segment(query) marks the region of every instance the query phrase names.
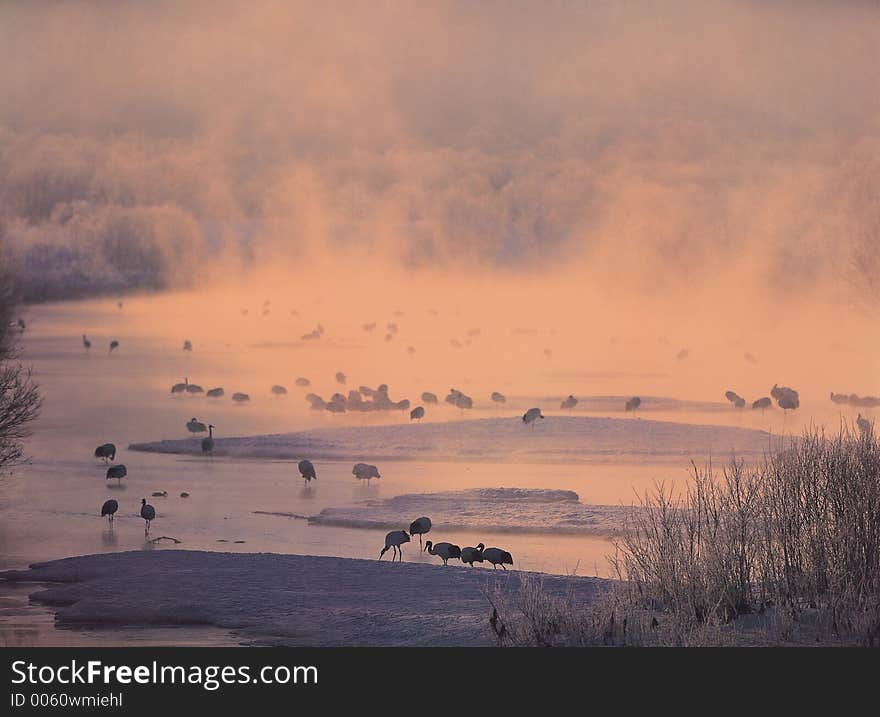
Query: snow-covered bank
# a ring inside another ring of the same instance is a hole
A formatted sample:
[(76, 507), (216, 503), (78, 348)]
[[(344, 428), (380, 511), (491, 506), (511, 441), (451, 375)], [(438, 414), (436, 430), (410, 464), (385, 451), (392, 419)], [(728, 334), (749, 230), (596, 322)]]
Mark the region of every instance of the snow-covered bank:
[[(33, 565), (29, 570), (0, 573), (7, 580), (60, 583), (32, 595), (33, 600), (57, 608), (58, 623), (68, 626), (94, 626), (207, 624), (234, 630), (272, 644), (304, 646), (489, 645), (488, 620), (491, 610), (484, 594), (497, 586), (515, 592), (520, 585), (516, 573), (473, 568), (292, 555), (215, 553), (178, 550), (156, 550), (82, 556)], [(604, 580), (540, 575), (546, 590), (561, 595), (571, 592), (577, 600), (589, 601), (607, 584)]]
[[(309, 458), (313, 460), (457, 460), (505, 462), (552, 462), (565, 463), (625, 457), (639, 458), (692, 457), (702, 460), (709, 455), (726, 457), (732, 450), (744, 457), (760, 455), (771, 447), (771, 435), (764, 431), (734, 427), (690, 424), (651, 420), (589, 417), (551, 416), (529, 428), (517, 417), (431, 423), (325, 428), (282, 434), (226, 438), (215, 437), (214, 454), (220, 456), (283, 459)], [(131, 444), (131, 450), (181, 454), (201, 454), (201, 439), (181, 439)]]
[(621, 529), (630, 508), (625, 506), (587, 505), (580, 502), (577, 492), (566, 490), (508, 488), (480, 488), (457, 491), (402, 495), (383, 500), (366, 500), (353, 507), (329, 507), (307, 520), (313, 524), (365, 528), (400, 529), (407, 527), (408, 516), (431, 516), (434, 532), (458, 530), (492, 533), (556, 533), (609, 535)]

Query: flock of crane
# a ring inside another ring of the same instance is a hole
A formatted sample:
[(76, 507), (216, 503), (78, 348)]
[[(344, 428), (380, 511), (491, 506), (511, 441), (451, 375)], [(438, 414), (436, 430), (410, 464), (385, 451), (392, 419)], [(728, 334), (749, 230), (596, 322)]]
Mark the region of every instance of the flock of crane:
[[(394, 530), (387, 534), (379, 559), (389, 550), (393, 550), (392, 560), (402, 561), (402, 546), (418, 534), (422, 551), (441, 558), (444, 566), (453, 558), (473, 567), (474, 563), (490, 562), (494, 567), (514, 564), (509, 551), (494, 547), (486, 548), (483, 543), (462, 548), (451, 542), (421, 541), (433, 526), (429, 517), (424, 516), (412, 521), (408, 530)], [(420, 395), (422, 405), (412, 407), (409, 399), (393, 400), (387, 383), (374, 388), (362, 385), (345, 393), (335, 392), (328, 401), (316, 393), (307, 393), (305, 397), (312, 410), (324, 410), (334, 413), (409, 410), (410, 421), (421, 421), (426, 415), (426, 406), (439, 405), (437, 394), (426, 391)], [(760, 397), (751, 403), (752, 410), (772, 408), (773, 400), (785, 411), (797, 409), (800, 404), (798, 392), (790, 387), (774, 385), (769, 396)], [(225, 397), (224, 387), (215, 387), (207, 390), (185, 377), (183, 382), (171, 386), (171, 395), (205, 396), (213, 399)], [(190, 434), (209, 433), (201, 442), (202, 453), (210, 456), (214, 451), (214, 426), (192, 417), (185, 425)], [(871, 407), (880, 406), (880, 398), (832, 393), (830, 398), (834, 403)], [(473, 409), (474, 398), (452, 387), (443, 402), (463, 411)], [(381, 477), (377, 466), (365, 463), (355, 463), (351, 473), (359, 480), (368, 482)], [(307, 486), (318, 477), (314, 464), (305, 459), (298, 462), (298, 469)], [(151, 523), (156, 517), (155, 508), (142, 498), (139, 516), (145, 520), (145, 535), (149, 533)], [(116, 447), (109, 443), (96, 447), (94, 455), (108, 463), (115, 462)], [(532, 426), (545, 417), (539, 407), (528, 408), (521, 418), (525, 425)], [(118, 484), (128, 474), (124, 463), (107, 467), (106, 480), (116, 479)], [(117, 500), (109, 499), (102, 505), (101, 514), (112, 524), (119, 507)], [(748, 401), (733, 390), (729, 390), (723, 395), (737, 409), (745, 408)], [(642, 405), (642, 399), (637, 395), (625, 400), (624, 411), (636, 412)], [(569, 395), (560, 403), (560, 409), (571, 412), (580, 402), (574, 395)], [(324, 335), (324, 328), (319, 323), (314, 330), (302, 336), (302, 340), (318, 340)], [(268, 390), (274, 397), (286, 396), (289, 390), (281, 384), (275, 384)], [(240, 404), (250, 402), (250, 395), (235, 391), (231, 396), (232, 401)], [(507, 397), (495, 390), (489, 397), (493, 404), (506, 404)], [(857, 424), (862, 432), (871, 431), (871, 424), (859, 414)], [(388, 323), (386, 340), (390, 340), (398, 333), (397, 323)], [(349, 378), (340, 370), (334, 376), (336, 383), (345, 386)], [(305, 376), (295, 379), (296, 386), (307, 389), (312, 383)], [(81, 340), (86, 351), (91, 350), (91, 342), (84, 333)], [(109, 355), (120, 346), (117, 339), (109, 343)], [(191, 340), (184, 340), (183, 351), (192, 352)], [(376, 327), (376, 322), (362, 326), (365, 331), (372, 332)], [(682, 359), (688, 355), (684, 349), (677, 358)], [(153, 495), (168, 495), (163, 491)], [(264, 304), (264, 315), (269, 311)], [(189, 497), (184, 491), (180, 497)], [(551, 356), (548, 348), (544, 354)]]
[(430, 539), (422, 543), (422, 536), (428, 533), (433, 526), (430, 518), (423, 516), (413, 521), (410, 525), (409, 530), (396, 530), (388, 532), (385, 538), (385, 544), (379, 554), (379, 560), (389, 549), (393, 549), (392, 562), (397, 558), (398, 562), (402, 562), (402, 546), (410, 541), (411, 536), (419, 535), (421, 551), (439, 557), (445, 567), (450, 559), (457, 559), (471, 567), (476, 563), (490, 562), (495, 570), (499, 564), (506, 571), (506, 564), (513, 565), (513, 559), (510, 552), (496, 547), (486, 548), (483, 542), (474, 547), (468, 547), (462, 548), (455, 544), (447, 542), (433, 543)]
[[(91, 339), (90, 341), (84, 333), (82, 336), (82, 343), (84, 348), (87, 352), (91, 350), (92, 344)], [(119, 346), (119, 341), (114, 339), (115, 340), (111, 340), (109, 344), (108, 355), (113, 353)]]
[[(412, 402), (408, 399), (394, 400), (390, 399), (388, 384), (382, 384), (376, 389), (363, 385), (344, 394), (337, 392), (328, 400), (315, 393), (309, 393), (304, 397), (313, 410), (326, 410), (332, 413), (409, 410)], [(773, 398), (784, 411), (797, 409), (800, 405), (798, 392), (791, 388), (774, 384), (769, 396), (760, 397), (751, 403), (751, 409), (764, 411), (772, 406)], [(223, 387), (216, 387), (205, 391), (201, 385), (190, 384), (186, 376), (183, 383), (173, 384), (171, 394), (205, 395), (210, 398), (220, 398), (226, 395)], [(832, 402), (854, 406), (871, 407), (880, 406), (880, 398), (871, 396), (861, 397), (855, 394), (840, 394), (832, 392), (830, 396)], [(462, 410), (473, 409), (473, 398), (452, 387), (444, 402)], [(744, 408), (748, 401), (732, 390), (727, 390), (724, 397), (736, 408)], [(642, 401), (640, 397), (634, 396), (625, 401), (624, 410), (631, 413), (640, 408)], [(303, 341), (319, 339), (324, 336), (324, 327), (319, 323), (314, 330), (302, 336)], [(425, 405), (419, 405), (410, 410), (410, 420), (421, 421), (426, 415)], [(533, 424), (538, 417), (543, 418), (538, 409), (530, 409), (522, 417), (525, 424)], [(560, 405), (560, 409), (572, 411), (578, 403), (576, 396), (570, 395)], [(437, 395), (426, 391), (421, 394), (422, 403), (428, 405), (440, 403)], [(230, 398), (238, 404), (250, 402), (250, 394), (235, 391)], [(269, 391), (276, 396), (288, 395), (288, 390), (284, 385), (274, 384)], [(494, 390), (489, 397), (492, 402), (498, 404), (506, 403), (506, 396)], [(398, 333), (398, 325), (391, 321), (387, 326), (386, 341)], [(308, 378), (298, 377), (295, 382), (300, 388), (312, 385)], [(344, 386), (348, 377), (340, 371), (335, 374), (336, 382)], [(91, 347), (91, 342), (84, 333), (81, 340), (87, 352)], [(191, 340), (186, 339), (182, 349), (190, 353), (193, 349)], [(362, 325), (365, 331), (372, 332), (377, 326), (376, 322)], [(195, 419), (191, 421), (202, 428), (191, 432), (204, 432), (209, 429)], [(117, 339), (109, 343), (109, 354), (119, 347)], [(687, 357), (687, 350), (682, 350), (677, 358), (681, 359)], [(468, 333), (469, 337), (478, 336), (479, 330), (475, 329)], [(268, 314), (268, 302), (264, 302), (263, 313)], [(861, 428), (863, 419), (860, 413), (857, 420)], [(24, 331), (24, 322), (19, 318), (19, 327)], [(213, 446), (212, 437), (206, 445)]]
[[(380, 560), (389, 549), (393, 549), (392, 562), (396, 558), (402, 562), (402, 545), (410, 541), (410, 536), (419, 536), (422, 551), (441, 558), (443, 565), (448, 565), (449, 559), (456, 559), (473, 567), (474, 563), (490, 562), (495, 570), (499, 564), (506, 571), (506, 564), (513, 565), (513, 558), (509, 552), (495, 547), (486, 548), (483, 542), (474, 547), (461, 548), (453, 543), (443, 542), (422, 541), (422, 537), (431, 531), (432, 525), (430, 518), (423, 516), (410, 523), (409, 531), (403, 530), (390, 531), (385, 538), (385, 544), (379, 555)], [(373, 479), (382, 478), (376, 465), (359, 462), (353, 466), (352, 475), (368, 484)], [(116, 456), (116, 446), (110, 442), (97, 446), (93, 455), (107, 463), (114, 463)], [(145, 522), (145, 535), (149, 535), (150, 525), (157, 515), (155, 508), (142, 497), (139, 514)], [(298, 461), (298, 469), (307, 486), (313, 480), (317, 480), (317, 472), (313, 463), (307, 459)], [(120, 505), (116, 499), (107, 499), (101, 507), (101, 517), (107, 517), (111, 528)], [(115, 464), (107, 467), (106, 480), (116, 479), (118, 484), (128, 475), (125, 464)], [(205, 442), (210, 441), (213, 448), (213, 425), (209, 425), (211, 435), (203, 441), (203, 451), (208, 452)], [(167, 496), (167, 490), (152, 494), (156, 496)], [(181, 498), (189, 497), (188, 492), (181, 492)]]
[[(754, 410), (760, 409), (762, 412), (766, 409), (772, 407), (772, 399), (776, 400), (779, 407), (785, 411), (797, 409), (800, 404), (798, 392), (790, 387), (780, 387), (776, 383), (770, 391), (771, 397), (762, 397), (752, 402), (751, 407)], [(730, 390), (725, 392), (725, 397), (735, 408), (745, 408), (747, 401), (739, 395), (734, 391)]]
[[(97, 446), (93, 455), (106, 463), (114, 463), (116, 456), (116, 446), (112, 443), (107, 443)], [(142, 498), (139, 515), (145, 520), (145, 535), (149, 534), (150, 524), (156, 517), (156, 512), (154, 507), (146, 502), (146, 498)], [(106, 473), (106, 480), (117, 479), (117, 485), (121, 484), (121, 480), (128, 475), (126, 466), (122, 463), (108, 466)], [(114, 499), (107, 499), (101, 507), (101, 517), (107, 517), (112, 527), (115, 516), (119, 509), (119, 502)], [(181, 497), (189, 497), (188, 493), (182, 492)], [(168, 495), (164, 491), (153, 495)]]
[[(326, 410), (333, 413), (409, 410), (412, 402), (408, 399), (394, 400), (390, 397), (388, 384), (380, 384), (376, 389), (363, 385), (348, 391), (347, 395), (335, 392), (328, 402), (314, 392), (306, 393), (305, 398), (312, 410)], [(201, 385), (189, 383), (186, 376), (184, 382), (174, 384), (171, 388), (171, 394), (205, 395), (212, 398), (222, 397), (225, 393), (222, 387), (213, 388), (206, 392)], [(463, 411), (474, 408), (474, 398), (457, 389), (451, 388), (444, 402)], [(543, 416), (539, 408), (530, 408), (522, 417), (523, 423), (530, 425)], [(202, 433), (210, 430), (204, 423), (193, 418), (186, 425), (191, 433)], [(409, 411), (410, 420), (420, 422), (426, 415), (425, 405), (419, 405)], [(642, 402), (640, 397), (635, 396), (625, 401), (625, 412), (634, 411), (640, 407)], [(421, 394), (422, 403), (428, 405), (439, 405), (439, 400), (436, 394), (426, 391)], [(577, 397), (570, 395), (560, 404), (562, 409), (572, 410), (578, 403)], [(282, 396), (288, 395), (288, 390), (284, 385), (276, 384), (270, 388), (271, 395)], [(496, 391), (489, 396), (492, 402), (498, 404), (506, 403), (506, 396)], [(235, 393), (232, 397), (233, 401), (244, 402), (251, 400), (249, 394)], [(312, 385), (309, 379), (301, 377), (296, 379), (296, 385), (303, 388)], [(335, 376), (337, 383), (345, 384), (347, 379), (344, 373), (338, 371)]]
[[(454, 544), (446, 542), (433, 543), (429, 540), (423, 544), (421, 537), (432, 530), (432, 522), (429, 517), (424, 516), (412, 521), (408, 530), (397, 530), (387, 533), (384, 546), (378, 555), (380, 560), (389, 549), (393, 550), (392, 563), (396, 557), (402, 562), (402, 545), (411, 541), (409, 537), (418, 535), (423, 551), (441, 558), (445, 566), (450, 559), (458, 559), (472, 567), (474, 563), (488, 561), (496, 568), (500, 564), (505, 571), (505, 564), (514, 564), (510, 553), (498, 548), (486, 548), (482, 542), (475, 547), (461, 548)], [(368, 482), (372, 479), (381, 477), (376, 466), (364, 463), (356, 463), (351, 472), (357, 478)], [(298, 469), (307, 486), (312, 480), (317, 480), (317, 473), (314, 465), (310, 460), (304, 459), (298, 462)]]

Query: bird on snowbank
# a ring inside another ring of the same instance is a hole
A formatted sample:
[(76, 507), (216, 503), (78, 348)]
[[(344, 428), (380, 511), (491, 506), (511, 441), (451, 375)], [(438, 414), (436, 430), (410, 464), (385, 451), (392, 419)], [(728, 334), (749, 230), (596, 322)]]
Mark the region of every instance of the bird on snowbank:
[(430, 540), (425, 542), (425, 549), (429, 554), (441, 557), (444, 565), (448, 565), (448, 559), (461, 559), (461, 550), (459, 546), (446, 542), (434, 544)]
[(474, 562), (484, 562), (483, 553), (485, 547), (483, 543), (479, 543), (476, 547), (466, 547), (461, 549), (461, 563), (468, 564), (472, 567)]
[(542, 414), (540, 408), (535, 407), (528, 409), (522, 417), (522, 420), (525, 425), (534, 425), (538, 418), (542, 419), (546, 418)]
[(390, 531), (386, 536), (385, 541), (385, 546), (381, 551), (379, 555), (380, 561), (384, 554), (389, 548), (393, 548), (392, 563), (395, 556), (399, 556), (399, 561), (402, 561), (402, 545), (410, 541), (410, 536), (405, 530)]
[(485, 560), (493, 564), (493, 569), (497, 569), (497, 565), (501, 565), (505, 571), (504, 563), (513, 565), (513, 560), (510, 553), (498, 548), (492, 547), (490, 548), (486, 548), (482, 551), (482, 555)]

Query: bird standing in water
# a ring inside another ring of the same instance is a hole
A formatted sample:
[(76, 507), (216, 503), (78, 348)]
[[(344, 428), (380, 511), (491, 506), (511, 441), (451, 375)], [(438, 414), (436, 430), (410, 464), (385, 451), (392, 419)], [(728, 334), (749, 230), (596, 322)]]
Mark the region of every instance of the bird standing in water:
[(146, 499), (143, 497), (140, 512), (141, 517), (145, 520), (145, 533), (146, 535), (149, 531), (151, 521), (155, 519), (156, 515), (154, 507), (146, 503)]
[(317, 479), (316, 471), (314, 466), (311, 461), (305, 459), (298, 462), (298, 468), (307, 485), (313, 479)]
[(214, 443), (213, 434), (214, 424), (209, 424), (208, 428), (210, 436), (203, 438), (201, 446), (203, 454), (212, 454), (214, 447)]

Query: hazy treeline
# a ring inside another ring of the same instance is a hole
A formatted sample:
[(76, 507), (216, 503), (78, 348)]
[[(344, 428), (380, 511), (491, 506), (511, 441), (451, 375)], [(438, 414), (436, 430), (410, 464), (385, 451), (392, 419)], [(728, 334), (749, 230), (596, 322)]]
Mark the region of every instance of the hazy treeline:
[(16, 345), (18, 336), (23, 329), (13, 319), (18, 297), (18, 292), (11, 279), (3, 257), (0, 251), (0, 473), (21, 461), (24, 456), (22, 442), (29, 434), (28, 424), (38, 415), (41, 401), (36, 384), (32, 379), (30, 372), (17, 361)]
[(531, 2), (353, 3), (322, 8), (310, 3), (5, 3), (0, 11), (3, 104), (0, 108), (0, 240), (10, 249), (28, 299), (197, 284), (250, 267), (364, 253), (374, 262), (455, 271), (550, 271), (576, 266), (595, 281), (647, 292), (726, 280), (785, 291), (823, 287), (837, 294), (859, 293), (880, 268), (880, 81), (877, 3), (645, 2), (544, 3), (539, 13)]

